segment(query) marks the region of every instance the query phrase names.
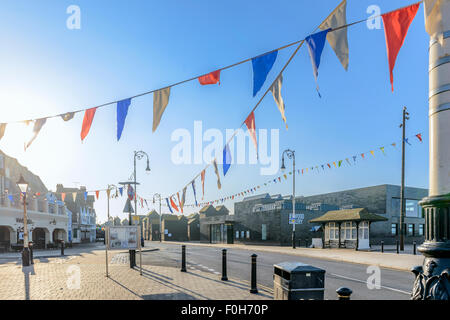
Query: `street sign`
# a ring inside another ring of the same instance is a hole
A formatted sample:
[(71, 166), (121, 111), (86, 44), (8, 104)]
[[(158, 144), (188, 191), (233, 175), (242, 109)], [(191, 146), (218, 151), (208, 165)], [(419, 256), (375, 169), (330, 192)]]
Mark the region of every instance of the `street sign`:
[(129, 200), (132, 201), (134, 198), (134, 190), (132, 186), (130, 184), (127, 189), (127, 192)]
[(135, 250), (139, 248), (138, 233), (138, 226), (115, 226), (113, 227), (108, 227), (107, 238), (107, 247), (109, 250), (120, 249), (126, 249)]
[(295, 214), (295, 216), (294, 218), (292, 213), (290, 214), (289, 215), (289, 224), (302, 224), (304, 219), (304, 214)]

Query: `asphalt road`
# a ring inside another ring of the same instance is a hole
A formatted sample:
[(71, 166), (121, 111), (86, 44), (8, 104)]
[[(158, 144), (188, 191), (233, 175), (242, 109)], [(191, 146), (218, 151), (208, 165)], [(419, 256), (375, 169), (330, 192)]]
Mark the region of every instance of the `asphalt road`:
[[(250, 248), (248, 250), (240, 249), (227, 249), (227, 268), (228, 278), (250, 281), (251, 269), (251, 254), (257, 254), (257, 281), (259, 286), (264, 286), (273, 290), (273, 265), (281, 262), (292, 261), (308, 264), (326, 270), (325, 283), (325, 299), (337, 300), (336, 289), (343, 286), (353, 289), (352, 299), (359, 300), (410, 300), (410, 292), (413, 285), (414, 277), (412, 273), (380, 268), (380, 288), (368, 289), (367, 280), (374, 273), (367, 273), (368, 266), (357, 264), (340, 262), (282, 254), (265, 252), (259, 252)], [(215, 274), (220, 280), (222, 267), (222, 250), (216, 247), (194, 246), (187, 246), (187, 271), (195, 273), (197, 269)], [(145, 250), (158, 248), (158, 251), (142, 252), (143, 265), (154, 265), (181, 268), (181, 245), (155, 242), (147, 242)], [(139, 258), (136, 263), (139, 265)]]

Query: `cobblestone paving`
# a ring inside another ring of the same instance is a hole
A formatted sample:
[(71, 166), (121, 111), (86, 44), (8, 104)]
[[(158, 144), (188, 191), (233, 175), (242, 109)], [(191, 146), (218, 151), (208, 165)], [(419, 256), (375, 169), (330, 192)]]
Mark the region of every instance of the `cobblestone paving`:
[(199, 270), (189, 270), (185, 273), (176, 268), (153, 266), (143, 266), (143, 271), (141, 276), (138, 268), (133, 270), (129, 268), (126, 253), (109, 252), (110, 263), (109, 268), (109, 279), (105, 275), (105, 251), (93, 251), (79, 256), (59, 258), (36, 259), (35, 264), (25, 269), (17, 262), (4, 263), (0, 265), (0, 299), (5, 300), (19, 299), (44, 300), (99, 300), (158, 299), (169, 300), (212, 299), (217, 300), (226, 299), (247, 300), (272, 299), (272, 294), (261, 289), (259, 294), (250, 294), (248, 283), (231, 280), (227, 282), (220, 281), (220, 276)]

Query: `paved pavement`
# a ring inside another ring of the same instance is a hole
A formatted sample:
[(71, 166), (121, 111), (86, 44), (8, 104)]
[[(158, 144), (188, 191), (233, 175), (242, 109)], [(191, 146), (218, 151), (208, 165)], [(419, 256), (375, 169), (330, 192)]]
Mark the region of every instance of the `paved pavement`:
[(244, 282), (232, 280), (225, 283), (218, 280), (216, 276), (201, 270), (182, 272), (176, 267), (171, 268), (159, 266), (143, 266), (142, 276), (139, 269), (130, 269), (128, 264), (127, 253), (115, 251), (109, 253), (109, 279), (105, 275), (105, 263), (106, 259), (104, 250), (92, 250), (88, 252), (60, 258), (52, 257), (35, 259), (35, 264), (30, 267), (22, 268), (20, 260), (14, 261), (0, 261), (0, 300), (25, 299), (38, 300), (95, 300), (138, 299), (175, 300), (208, 299), (219, 300), (223, 299), (232, 300), (259, 300), (272, 299), (271, 293), (260, 289), (259, 294), (250, 294), (248, 284)]
[[(336, 289), (342, 286), (350, 287), (353, 291), (352, 299), (371, 300), (385, 299), (390, 300), (410, 300), (410, 292), (413, 285), (414, 277), (411, 272), (401, 271), (384, 268), (380, 268), (380, 289), (369, 289), (366, 282), (373, 273), (368, 273), (368, 266), (357, 263), (351, 263), (321, 258), (314, 258), (278, 252), (261, 251), (254, 247), (245, 249), (235, 247), (227, 249), (227, 271), (229, 278), (237, 279), (248, 283), (250, 276), (250, 256), (254, 253), (258, 254), (257, 261), (258, 286), (264, 288), (269, 291), (273, 289), (273, 265), (281, 262), (290, 261), (302, 262), (326, 270), (325, 289), (325, 299), (336, 300)], [(221, 278), (222, 246), (198, 246), (187, 244), (187, 268), (192, 272), (202, 271), (215, 275), (217, 279)], [(160, 248), (158, 251), (143, 253), (143, 264), (155, 266), (180, 267), (181, 263), (181, 245), (173, 242), (155, 242), (147, 242), (146, 247)], [(375, 282), (369, 281), (369, 284)]]

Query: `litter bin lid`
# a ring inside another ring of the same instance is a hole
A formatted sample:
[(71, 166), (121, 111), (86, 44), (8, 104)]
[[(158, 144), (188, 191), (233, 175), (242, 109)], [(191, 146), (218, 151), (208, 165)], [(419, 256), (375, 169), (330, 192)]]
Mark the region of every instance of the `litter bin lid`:
[(309, 265), (298, 262), (284, 262), (274, 265), (274, 268), (277, 268), (290, 273), (292, 274), (295, 273), (316, 272), (325, 272), (325, 270)]

